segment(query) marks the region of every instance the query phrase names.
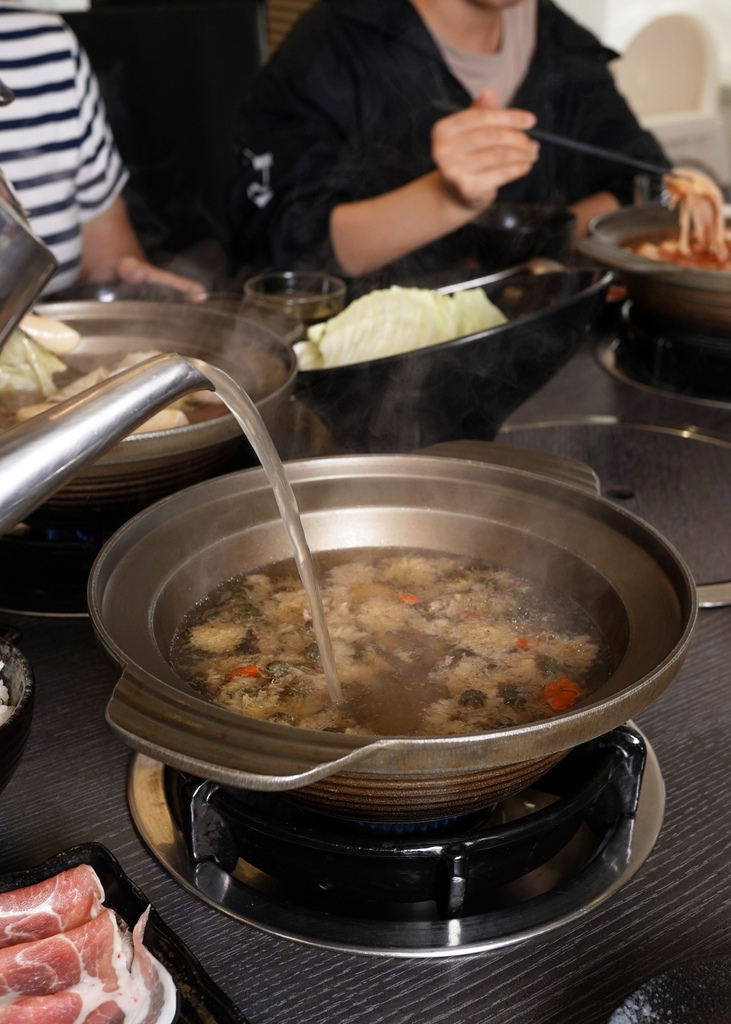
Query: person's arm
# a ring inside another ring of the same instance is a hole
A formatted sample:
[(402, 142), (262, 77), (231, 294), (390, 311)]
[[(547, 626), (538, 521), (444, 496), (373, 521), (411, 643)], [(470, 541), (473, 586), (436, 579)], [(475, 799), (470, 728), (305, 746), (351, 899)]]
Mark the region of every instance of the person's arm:
[(620, 202), (614, 194), (606, 191), (602, 191), (580, 200), (569, 207), (576, 217), (576, 223), (574, 233), (574, 241), (585, 237), (588, 233), (588, 226), (593, 218), (602, 214), (610, 212), (620, 207)]
[(117, 196), (111, 205), (105, 211), (81, 225), (82, 245), (82, 256), (80, 270), (80, 278), (82, 282), (93, 281), (109, 281), (116, 278), (118, 264), (125, 256), (144, 261), (145, 255), (140, 245), (128, 216), (121, 196)]
[(122, 198), (119, 194), (110, 206), (99, 215), (81, 225), (82, 253), (80, 276), (81, 282), (108, 281), (119, 279), (136, 283), (150, 282), (175, 288), (192, 298), (205, 298), (205, 288), (198, 282), (190, 280), (155, 267), (148, 262), (130, 221)]
[(330, 237), (336, 257), (344, 273), (350, 276), (367, 274), (466, 225), (493, 202), (500, 186), (525, 175), (537, 157), (539, 146), (524, 133), (535, 124), (535, 116), (525, 110), (498, 110), (494, 94), (487, 90), (477, 98), (472, 106), (437, 122), (432, 133), (432, 156), (437, 169), (398, 189), (372, 198), (337, 205), (330, 215)]
[(129, 219), (121, 193), (128, 176), (122, 165), (105, 112), (97, 78), (92, 70), (86, 53), (71, 29), (63, 24), (71, 53), (76, 55), (73, 86), (79, 142), (76, 158), (75, 180), (76, 196), (81, 217), (80, 227), (82, 248), (79, 275), (80, 281), (109, 281), (119, 279), (140, 282), (149, 281), (174, 287), (193, 297), (205, 298), (205, 289), (198, 283), (158, 269), (149, 264)]

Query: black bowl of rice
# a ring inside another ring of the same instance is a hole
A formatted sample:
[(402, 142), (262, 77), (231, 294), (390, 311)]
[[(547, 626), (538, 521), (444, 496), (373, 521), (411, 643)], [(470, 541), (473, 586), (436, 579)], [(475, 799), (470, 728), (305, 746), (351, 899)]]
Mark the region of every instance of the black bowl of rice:
[(27, 741), (33, 713), (34, 697), (34, 676), (30, 665), (27, 660), (13, 644), (0, 639), (0, 794), (4, 790), (11, 778), (19, 762)]

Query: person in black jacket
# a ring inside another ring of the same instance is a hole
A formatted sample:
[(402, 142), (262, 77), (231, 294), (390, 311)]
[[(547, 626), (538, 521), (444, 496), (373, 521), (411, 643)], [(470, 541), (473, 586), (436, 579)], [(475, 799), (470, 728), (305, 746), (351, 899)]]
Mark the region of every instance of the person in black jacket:
[[(496, 200), (567, 204), (577, 216), (577, 233), (583, 233), (591, 217), (631, 201), (634, 172), (626, 167), (545, 143), (540, 147), (524, 131), (535, 126), (664, 165), (668, 163), (654, 137), (643, 131), (616, 88), (606, 63), (616, 56), (548, 0), (321, 0), (300, 21), (256, 80), (248, 98), (240, 131), (243, 170), (234, 190), (232, 212), (241, 253), (256, 265), (327, 268), (351, 276), (367, 274), (385, 266), (419, 272), (456, 265), (463, 255), (470, 222)], [(508, 29), (517, 14), (522, 18), (522, 39), (511, 71), (520, 77), (499, 97), (505, 68), (490, 67), (490, 56), (503, 54), (512, 38)], [(480, 88), (481, 61), (490, 88)]]

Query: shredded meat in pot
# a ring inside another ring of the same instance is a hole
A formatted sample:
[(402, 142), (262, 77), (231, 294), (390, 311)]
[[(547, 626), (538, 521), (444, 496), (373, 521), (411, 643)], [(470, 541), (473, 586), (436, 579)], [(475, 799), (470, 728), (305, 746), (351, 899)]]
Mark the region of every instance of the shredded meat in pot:
[(729, 256), (723, 212), (723, 195), (719, 187), (706, 175), (700, 172), (678, 167), (665, 177), (664, 184), (670, 195), (670, 209), (679, 208), (680, 232), (677, 249), (685, 256), (691, 253), (691, 242), (695, 242), (695, 251), (702, 253), (713, 253), (719, 261), (725, 261)]
[(396, 549), (352, 550), (318, 557), (318, 576), (343, 692), (343, 702), (332, 706), (312, 633), (307, 600), (291, 560), (226, 580), (185, 616), (172, 642), (171, 661), (180, 676), (221, 706), (250, 716), (282, 724), (329, 731), (389, 735), (460, 735), (523, 724), (566, 711), (609, 676), (609, 651), (596, 625), (585, 612), (554, 589), (540, 586), (501, 565), (449, 555)]
[(724, 198), (720, 189), (713, 180), (701, 172), (679, 167), (665, 175), (664, 184), (669, 196), (669, 207), (679, 211), (679, 235), (673, 238), (665, 235), (644, 236), (632, 240), (623, 247), (630, 251), (650, 259), (704, 269), (731, 271), (730, 238), (726, 228), (724, 216)]

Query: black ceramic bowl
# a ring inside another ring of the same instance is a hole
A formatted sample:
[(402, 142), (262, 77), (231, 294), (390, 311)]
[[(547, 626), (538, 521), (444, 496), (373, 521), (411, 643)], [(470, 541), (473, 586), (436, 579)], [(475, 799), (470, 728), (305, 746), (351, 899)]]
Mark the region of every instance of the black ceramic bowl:
[(523, 273), (489, 289), (487, 294), (508, 316), (508, 323), (479, 333), (399, 355), (323, 370), (299, 371), (295, 385), (297, 398), (323, 421), (339, 453), (408, 452), (442, 442), (463, 439), (493, 440), (506, 417), (556, 373), (575, 351), (599, 313), (611, 274), (593, 269), (537, 275)]
[(535, 256), (544, 256), (559, 260), (566, 260), (571, 252), (576, 218), (565, 206), (554, 204), (529, 204), (498, 202), (486, 210), (472, 223), (471, 230), (474, 251), (479, 264), (489, 269), (500, 269), (518, 264)]
[(16, 768), (26, 744), (33, 714), (34, 696), (34, 677), (30, 664), (17, 648), (5, 640), (0, 640), (0, 661), (4, 662), (0, 675), (10, 693), (10, 703), (15, 708), (0, 726), (0, 794), (8, 783)]
[(612, 1015), (608, 1024), (651, 1024), (655, 1022), (669, 1022), (679, 1024), (731, 1024), (731, 955), (688, 961), (650, 979), (625, 999)]

